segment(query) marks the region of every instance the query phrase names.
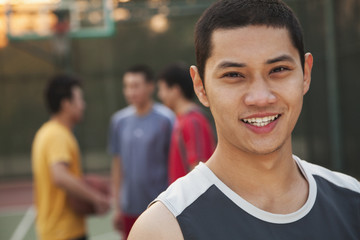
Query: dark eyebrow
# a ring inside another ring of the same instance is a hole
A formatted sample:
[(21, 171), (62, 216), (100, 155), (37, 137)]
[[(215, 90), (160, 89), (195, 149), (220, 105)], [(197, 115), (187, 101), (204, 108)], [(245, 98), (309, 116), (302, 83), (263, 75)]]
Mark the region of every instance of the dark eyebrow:
[(221, 69), (234, 67), (238, 67), (241, 68), (246, 67), (246, 64), (242, 63), (231, 62), (229, 61), (223, 61), (225, 62), (221, 62), (216, 68)]
[(285, 54), (275, 58), (267, 60), (266, 63), (267, 64), (272, 64), (278, 62), (284, 61), (288, 61), (294, 63), (295, 63), (295, 60), (290, 56)]

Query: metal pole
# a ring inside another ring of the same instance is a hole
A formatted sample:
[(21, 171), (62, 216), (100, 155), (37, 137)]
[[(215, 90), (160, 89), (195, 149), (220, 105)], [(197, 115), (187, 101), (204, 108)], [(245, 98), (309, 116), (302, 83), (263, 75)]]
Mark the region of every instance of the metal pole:
[(328, 84), (327, 93), (328, 104), (329, 124), (329, 129), (331, 145), (331, 163), (334, 170), (343, 170), (343, 163), (342, 159), (343, 155), (342, 141), (341, 136), (340, 101), (338, 87), (337, 59), (336, 52), (335, 20), (334, 13), (334, 0), (324, 0), (325, 10), (325, 22), (326, 40), (325, 38), (326, 46), (326, 76)]

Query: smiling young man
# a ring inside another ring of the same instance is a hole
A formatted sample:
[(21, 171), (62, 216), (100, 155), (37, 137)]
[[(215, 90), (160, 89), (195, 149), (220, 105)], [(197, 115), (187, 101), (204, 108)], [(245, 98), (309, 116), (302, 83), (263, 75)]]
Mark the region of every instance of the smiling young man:
[(302, 34), (300, 24), (291, 9), (281, 1), (271, 0), (224, 0), (217, 2), (206, 11), (197, 23), (195, 35), (197, 66), (190, 69), (196, 94), (201, 102), (210, 109), (215, 121), (218, 137), (218, 145), (213, 155), (205, 164), (201, 164), (185, 177), (177, 181), (158, 197), (145, 213), (139, 218), (130, 235), (130, 239), (276, 239), (360, 239), (360, 183), (355, 179), (306, 162), (293, 155), (292, 150), (291, 134), (300, 114), (304, 97), (310, 86), (313, 58), (310, 53), (304, 53)]

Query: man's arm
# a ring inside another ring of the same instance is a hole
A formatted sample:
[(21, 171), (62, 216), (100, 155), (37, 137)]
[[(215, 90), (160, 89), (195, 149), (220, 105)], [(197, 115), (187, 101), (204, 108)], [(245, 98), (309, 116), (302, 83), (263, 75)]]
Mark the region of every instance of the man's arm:
[(131, 240), (184, 240), (180, 227), (176, 219), (168, 209), (160, 202), (156, 202), (141, 215), (135, 223), (131, 231), (128, 239)]
[(114, 198), (115, 211), (119, 209), (119, 203), (120, 199), (119, 196), (120, 190), (122, 183), (122, 173), (121, 158), (118, 156), (114, 156), (112, 162), (111, 174), (112, 184), (112, 191)]
[(87, 200), (93, 203), (95, 207), (96, 213), (102, 214), (108, 211), (110, 206), (108, 198), (99, 193), (92, 189), (83, 182), (75, 177), (69, 172), (67, 163), (65, 162), (57, 162), (51, 165), (52, 178), (56, 186), (66, 191), (67, 193), (82, 199)]
[(112, 163), (111, 173), (112, 185), (112, 191), (114, 198), (114, 206), (115, 212), (113, 222), (114, 228), (118, 230), (122, 230), (122, 213), (120, 205), (120, 193), (122, 185), (123, 174), (122, 173), (122, 167), (121, 160), (120, 156), (115, 155), (113, 158)]

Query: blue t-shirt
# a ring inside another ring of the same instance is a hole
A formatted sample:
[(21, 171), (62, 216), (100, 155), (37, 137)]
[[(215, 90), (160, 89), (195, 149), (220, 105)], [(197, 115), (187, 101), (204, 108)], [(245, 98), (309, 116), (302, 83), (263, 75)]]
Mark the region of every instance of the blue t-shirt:
[(134, 107), (130, 106), (115, 113), (111, 119), (109, 139), (109, 150), (112, 155), (120, 156), (123, 170), (123, 177), (121, 197), (121, 208), (124, 213), (131, 215), (138, 215), (142, 213), (150, 202), (160, 193), (166, 189), (168, 181), (167, 168), (168, 170), (168, 157), (169, 147), (174, 117), (173, 112), (161, 104), (155, 103), (149, 113), (144, 116), (137, 115)]
[(177, 219), (185, 240), (242, 240), (262, 240), (266, 239), (281, 240), (356, 240), (360, 240), (360, 183), (355, 179), (346, 175), (330, 171), (319, 166), (305, 162), (294, 156), (296, 163), (309, 183), (309, 194), (305, 205), (297, 211), (289, 214), (274, 214), (261, 210), (242, 198), (223, 183), (206, 165), (202, 163), (186, 176), (176, 181), (154, 201), (161, 201)]

